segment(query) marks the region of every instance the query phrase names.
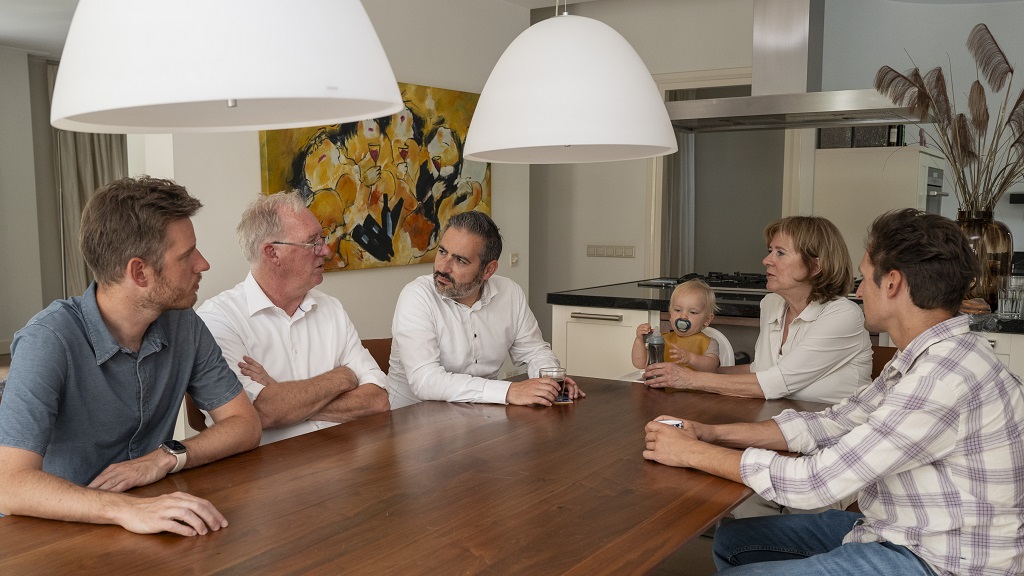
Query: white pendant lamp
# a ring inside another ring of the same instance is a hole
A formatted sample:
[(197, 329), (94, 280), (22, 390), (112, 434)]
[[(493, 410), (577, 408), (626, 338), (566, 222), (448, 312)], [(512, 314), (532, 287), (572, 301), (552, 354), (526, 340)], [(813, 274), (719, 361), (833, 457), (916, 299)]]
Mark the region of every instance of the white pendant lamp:
[(107, 133), (158, 133), (244, 131), (333, 124), (383, 116), (399, 111), (403, 105), (392, 70), (371, 22), (358, 0), (79, 0), (68, 35), (55, 84), (50, 123), (61, 130)]
[(676, 139), (663, 99), (643, 61), (624, 38), (604, 23), (580, 16), (560, 15), (535, 24), (518, 36), (499, 59), (485, 84), (468, 131), (465, 152), (466, 159), (484, 162), (544, 164), (596, 162), (645, 158), (674, 153), (677, 149)]

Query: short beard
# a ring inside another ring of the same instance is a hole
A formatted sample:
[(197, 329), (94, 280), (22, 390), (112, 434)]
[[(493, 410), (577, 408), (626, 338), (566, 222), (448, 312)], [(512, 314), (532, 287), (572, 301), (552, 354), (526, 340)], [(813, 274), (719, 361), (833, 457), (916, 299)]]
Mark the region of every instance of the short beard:
[[(459, 300), (467, 297), (479, 291), (483, 283), (483, 267), (473, 280), (466, 283), (460, 284), (456, 283), (450, 276), (439, 273), (435, 271), (433, 274), (435, 290), (442, 296), (446, 297), (453, 300)], [(436, 280), (440, 275), (449, 280), (450, 285), (439, 285)]]
[(153, 293), (147, 296), (141, 304), (144, 308), (162, 313), (169, 310), (181, 310), (193, 307), (197, 300), (197, 294), (189, 288), (171, 288), (159, 272), (155, 276), (156, 285)]

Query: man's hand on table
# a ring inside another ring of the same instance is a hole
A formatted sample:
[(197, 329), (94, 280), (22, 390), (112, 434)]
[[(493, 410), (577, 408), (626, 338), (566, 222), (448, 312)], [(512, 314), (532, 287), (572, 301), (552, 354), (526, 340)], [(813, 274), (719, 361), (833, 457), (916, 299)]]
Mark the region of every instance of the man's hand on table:
[[(513, 405), (529, 405), (534, 404), (546, 406), (551, 406), (559, 392), (559, 386), (556, 381), (550, 378), (533, 378), (525, 380), (512, 382), (506, 395), (506, 403)], [(568, 390), (568, 394), (571, 399), (575, 399), (587, 396), (570, 377), (566, 376), (565, 380)]]
[[(645, 428), (645, 449), (643, 453), (643, 457), (666, 465), (678, 467), (694, 467), (689, 458), (694, 452), (693, 447), (702, 443), (698, 436), (699, 429), (702, 425), (698, 423), (663, 414), (647, 424)], [(661, 420), (674, 420), (683, 422), (681, 427), (661, 422)]]
[(204, 535), (228, 526), (227, 520), (209, 501), (181, 492), (177, 492), (150, 498), (129, 498), (123, 507), (115, 513), (114, 521), (129, 531), (141, 534), (152, 534), (166, 531), (184, 536)]
[(135, 487), (151, 484), (165, 477), (176, 464), (176, 458), (162, 450), (158, 449), (141, 457), (111, 464), (92, 480), (88, 487), (113, 492), (123, 492)]

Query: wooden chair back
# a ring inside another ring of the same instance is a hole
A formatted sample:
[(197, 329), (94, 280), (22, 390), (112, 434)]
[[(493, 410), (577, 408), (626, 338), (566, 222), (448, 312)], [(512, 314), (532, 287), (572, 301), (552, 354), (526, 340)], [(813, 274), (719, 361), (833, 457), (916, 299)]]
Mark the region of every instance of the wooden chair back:
[(894, 355), (898, 349), (895, 347), (872, 345), (872, 358), (871, 379), (873, 380), (878, 377), (884, 367)]
[(382, 371), (386, 374), (389, 372), (389, 361), (391, 353), (392, 338), (383, 338), (379, 339), (362, 339), (362, 344), (370, 353)]

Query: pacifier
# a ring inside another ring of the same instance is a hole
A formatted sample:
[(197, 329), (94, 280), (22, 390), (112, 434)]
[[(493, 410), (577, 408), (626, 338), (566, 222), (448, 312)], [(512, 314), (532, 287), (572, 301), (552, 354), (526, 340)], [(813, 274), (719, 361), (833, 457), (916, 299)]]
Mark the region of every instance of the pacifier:
[(676, 330), (680, 333), (684, 333), (690, 329), (692, 325), (688, 319), (682, 318), (677, 318), (674, 324)]

